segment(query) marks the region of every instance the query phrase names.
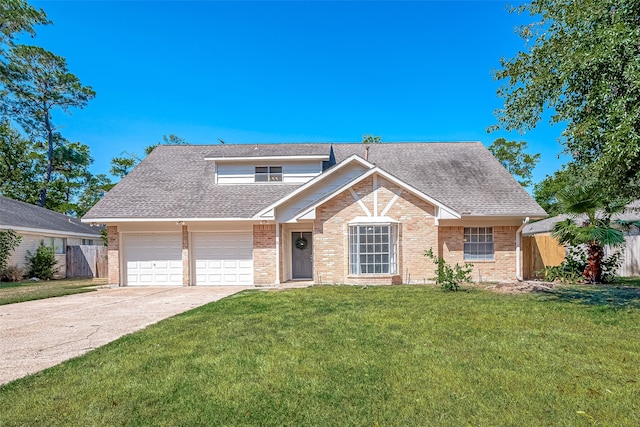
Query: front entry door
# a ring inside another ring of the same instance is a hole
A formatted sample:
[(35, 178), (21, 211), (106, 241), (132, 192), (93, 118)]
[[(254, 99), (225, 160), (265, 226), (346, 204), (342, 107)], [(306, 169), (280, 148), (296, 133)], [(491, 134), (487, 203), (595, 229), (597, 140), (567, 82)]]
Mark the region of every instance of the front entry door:
[(291, 232), (292, 252), (292, 279), (313, 279), (312, 240), (312, 232)]

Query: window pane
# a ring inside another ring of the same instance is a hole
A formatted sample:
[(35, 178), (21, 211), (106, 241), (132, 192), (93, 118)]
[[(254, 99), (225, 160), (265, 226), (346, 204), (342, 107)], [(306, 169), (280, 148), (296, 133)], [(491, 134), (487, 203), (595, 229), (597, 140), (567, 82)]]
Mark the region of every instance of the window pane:
[(282, 174), (271, 174), (269, 178), (270, 181), (275, 181), (277, 182), (282, 181)]
[(280, 166), (273, 166), (269, 168), (269, 172), (273, 174), (282, 174), (282, 167)]
[(464, 245), (464, 261), (483, 260), (494, 260), (493, 227), (480, 227), (478, 228), (470, 227), (464, 229), (464, 236), (465, 240)]
[(397, 250), (396, 243), (396, 226), (373, 225), (368, 226), (349, 226), (350, 274), (383, 274), (396, 273), (395, 254)]
[(255, 182), (267, 182), (268, 177), (267, 174), (256, 174), (255, 177)]
[(268, 172), (268, 168), (266, 167), (255, 167), (255, 173), (262, 173), (266, 174)]

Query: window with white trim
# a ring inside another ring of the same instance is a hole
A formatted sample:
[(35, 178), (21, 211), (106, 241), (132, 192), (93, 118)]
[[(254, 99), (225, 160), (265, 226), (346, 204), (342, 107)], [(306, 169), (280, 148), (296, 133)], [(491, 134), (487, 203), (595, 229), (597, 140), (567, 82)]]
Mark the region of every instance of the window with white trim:
[(494, 250), (493, 227), (464, 227), (464, 261), (475, 261), (494, 260)]
[(349, 246), (350, 274), (354, 275), (375, 274), (397, 274), (397, 226), (394, 224), (373, 224), (369, 225), (353, 225), (349, 226)]
[(281, 182), (283, 178), (283, 170), (282, 166), (255, 166), (255, 182)]

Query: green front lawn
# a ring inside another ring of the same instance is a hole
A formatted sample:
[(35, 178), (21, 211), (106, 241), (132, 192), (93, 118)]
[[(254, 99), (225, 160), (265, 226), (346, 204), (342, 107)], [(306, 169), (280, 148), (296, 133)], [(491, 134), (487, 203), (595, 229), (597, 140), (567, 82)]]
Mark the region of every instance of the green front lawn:
[(556, 294), (506, 295), (477, 290), (445, 294), (435, 287), (334, 287), (329, 286), (276, 292), (248, 291), (179, 315), (43, 372), (0, 387), (0, 425), (165, 425), (293, 425), (323, 426), (466, 425), (583, 425), (640, 426), (640, 292), (625, 294), (611, 303), (590, 298), (591, 287), (583, 286), (584, 298), (577, 295), (581, 288), (570, 287)]
[(15, 282), (0, 282), (0, 305), (15, 303), (48, 298), (92, 291), (96, 285), (104, 284), (107, 280), (93, 279), (64, 279), (60, 280), (56, 280), (32, 282), (33, 281)]

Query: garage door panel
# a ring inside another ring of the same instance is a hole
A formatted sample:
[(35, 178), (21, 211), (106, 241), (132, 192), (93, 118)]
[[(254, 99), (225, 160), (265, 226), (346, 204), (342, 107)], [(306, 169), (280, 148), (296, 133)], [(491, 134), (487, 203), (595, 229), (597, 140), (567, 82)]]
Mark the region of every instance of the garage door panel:
[(127, 285), (182, 285), (182, 238), (180, 234), (138, 234), (124, 235), (124, 249), (126, 260)]
[(253, 241), (251, 233), (193, 233), (192, 239), (194, 254), (195, 277), (197, 285), (253, 285), (253, 263), (252, 259), (253, 253)]

